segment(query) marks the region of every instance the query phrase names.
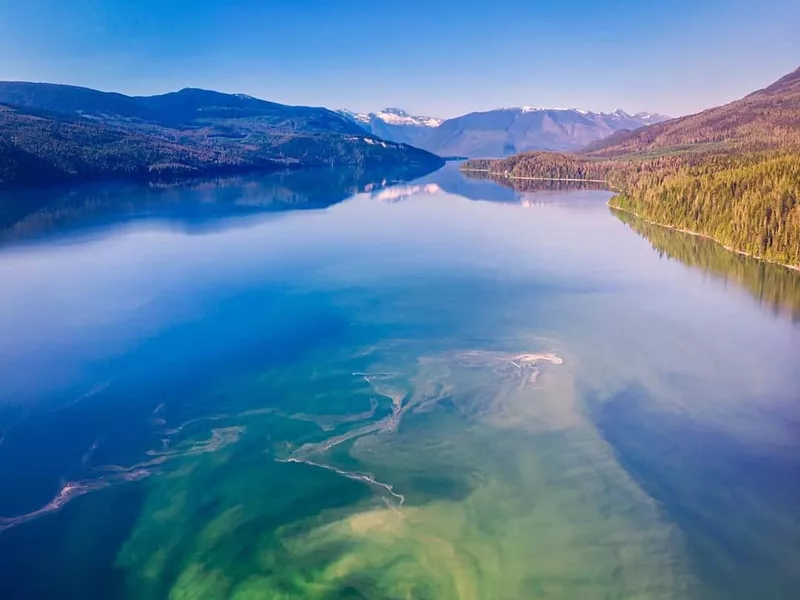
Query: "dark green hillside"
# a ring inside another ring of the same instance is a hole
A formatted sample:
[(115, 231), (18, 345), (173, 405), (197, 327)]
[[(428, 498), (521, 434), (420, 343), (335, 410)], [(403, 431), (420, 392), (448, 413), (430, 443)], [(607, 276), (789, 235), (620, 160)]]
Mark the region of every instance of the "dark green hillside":
[(0, 82), (0, 102), (30, 112), (45, 112), (121, 124), (128, 126), (151, 124), (179, 128), (201, 127), (227, 120), (248, 120), (268, 126), (296, 131), (336, 131), (344, 133), (363, 134), (363, 130), (337, 113), (323, 108), (284, 105), (239, 94), (226, 94), (209, 90), (186, 88), (179, 91), (160, 95), (133, 97), (78, 87), (54, 84), (17, 82)]
[(0, 101), (11, 103), (0, 107), (0, 187), (109, 179), (171, 178), (307, 167), (329, 167), (380, 168), (421, 167), (432, 170), (444, 164), (439, 157), (404, 144), (386, 142), (367, 133), (347, 119), (327, 109), (285, 106), (245, 96), (190, 89), (160, 96), (137, 98), (72, 87), (46, 84), (0, 83)]
[(34, 111), (46, 111), (73, 115), (116, 116), (128, 119), (157, 120), (157, 116), (146, 107), (138, 104), (136, 99), (122, 94), (105, 92), (76, 86), (46, 83), (20, 82), (0, 82), (0, 103)]

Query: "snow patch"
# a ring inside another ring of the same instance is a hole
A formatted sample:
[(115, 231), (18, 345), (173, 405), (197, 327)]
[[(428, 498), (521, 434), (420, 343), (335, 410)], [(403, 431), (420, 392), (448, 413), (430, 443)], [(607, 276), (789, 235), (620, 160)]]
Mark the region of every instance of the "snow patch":
[(386, 108), (379, 112), (375, 113), (357, 113), (344, 109), (338, 110), (337, 112), (355, 121), (364, 125), (369, 125), (374, 118), (390, 125), (403, 126), (413, 126), (434, 128), (439, 126), (444, 120), (426, 116), (414, 116), (410, 115), (401, 109), (393, 108)]
[(419, 116), (412, 116), (399, 109), (386, 109), (373, 115), (374, 117), (388, 124), (406, 126), (438, 127), (443, 120), (431, 117)]
[(564, 108), (560, 108), (550, 107), (550, 108), (538, 106), (534, 106), (523, 106), (520, 110), (524, 113), (530, 112), (553, 111), (569, 111), (575, 109)]
[(378, 145), (384, 148), (396, 147), (396, 144), (390, 144), (384, 141), (365, 137), (363, 141), (371, 145)]

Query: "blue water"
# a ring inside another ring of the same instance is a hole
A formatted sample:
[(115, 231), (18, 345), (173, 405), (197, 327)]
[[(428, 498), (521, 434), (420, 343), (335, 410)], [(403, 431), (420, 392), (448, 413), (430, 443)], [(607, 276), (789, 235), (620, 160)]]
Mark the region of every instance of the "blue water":
[[(534, 598), (619, 597), (666, 598), (794, 598), (800, 591), (800, 331), (793, 314), (724, 273), (670, 259), (612, 214), (603, 190), (547, 190), (524, 192), (465, 178), (452, 166), (418, 180), (397, 183), (312, 174), (229, 180), (164, 189), (110, 186), (38, 194), (35, 209), (24, 212), (25, 195), (3, 197), (13, 207), (0, 239), (0, 588), (2, 598), (255, 598), (284, 597), (335, 598)], [(712, 245), (670, 232), (659, 244), (697, 244), (693, 255), (718, 252)], [(780, 271), (765, 279), (782, 281), (785, 307), (799, 276)], [(766, 268), (741, 259), (736, 272)]]

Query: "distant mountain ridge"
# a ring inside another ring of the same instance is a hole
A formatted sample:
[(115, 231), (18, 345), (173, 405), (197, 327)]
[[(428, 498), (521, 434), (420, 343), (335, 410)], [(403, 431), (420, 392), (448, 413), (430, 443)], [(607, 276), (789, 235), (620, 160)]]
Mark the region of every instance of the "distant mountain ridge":
[(516, 107), (477, 112), (446, 120), (429, 117), (412, 116), (400, 109), (386, 109), (377, 113), (358, 114), (348, 111), (339, 111), (367, 131), (389, 140), (412, 144), (442, 156), (501, 157), (528, 150), (550, 150), (573, 151), (606, 138), (620, 131), (628, 131), (670, 119), (664, 115), (642, 112), (633, 115), (619, 109), (611, 113), (599, 113), (573, 108), (549, 108), (533, 106)]
[(443, 122), (443, 119), (425, 116), (414, 116), (399, 108), (386, 108), (376, 113), (357, 113), (343, 109), (338, 111), (339, 113), (349, 117), (360, 123), (368, 123), (373, 120), (378, 120), (391, 125), (408, 125), (432, 128), (437, 127)]
[(351, 120), (325, 108), (281, 105), (244, 95), (189, 88), (158, 96), (136, 97), (72, 86), (44, 83), (0, 82), (0, 186), (116, 178), (163, 178), (303, 167), (351, 166), (356, 168), (422, 166), (432, 170), (444, 163), (439, 157), (406, 144), (388, 141), (367, 132)]
[(443, 122), (421, 146), (442, 155), (462, 155), (472, 157), (501, 157), (532, 150), (546, 150), (573, 151), (609, 136), (620, 130), (637, 128), (667, 119), (665, 116), (646, 113), (631, 115), (621, 110), (610, 113), (598, 113), (577, 109), (558, 109), (528, 106), (524, 107), (500, 109), (492, 111), (472, 113)]
[(128, 96), (113, 92), (105, 92), (75, 86), (46, 83), (14, 82), (0, 82), (0, 104), (6, 104), (19, 109), (44, 111), (66, 115), (90, 117), (107, 121), (138, 121), (166, 126), (195, 125), (201, 120), (252, 117), (261, 117), (273, 125), (292, 120), (303, 130), (334, 130), (356, 134), (362, 133), (350, 122), (334, 112), (324, 108), (284, 105), (259, 99), (242, 94), (230, 94), (195, 88), (185, 88), (175, 92), (151, 96)]
[(442, 119), (424, 116), (414, 116), (399, 108), (386, 108), (376, 113), (357, 113), (342, 109), (337, 112), (357, 124), (370, 133), (384, 139), (400, 143), (406, 143), (420, 147), (433, 129), (442, 124)]

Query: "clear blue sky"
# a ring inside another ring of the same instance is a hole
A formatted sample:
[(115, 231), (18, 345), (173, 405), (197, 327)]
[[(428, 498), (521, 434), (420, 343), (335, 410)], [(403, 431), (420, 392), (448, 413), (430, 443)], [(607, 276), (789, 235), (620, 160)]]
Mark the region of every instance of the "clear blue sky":
[(281, 102), (351, 108), (362, 112), (395, 105), (415, 113), (446, 117), (504, 106), (533, 105), (657, 111), (677, 116), (729, 101), (767, 84), (800, 65), (800, 0), (575, 0), (571, 1), (507, 0), (397, 0), (393, 1), (313, 0), (0, 0), (0, 79), (61, 82), (133, 94), (160, 93), (190, 86), (249, 94)]

